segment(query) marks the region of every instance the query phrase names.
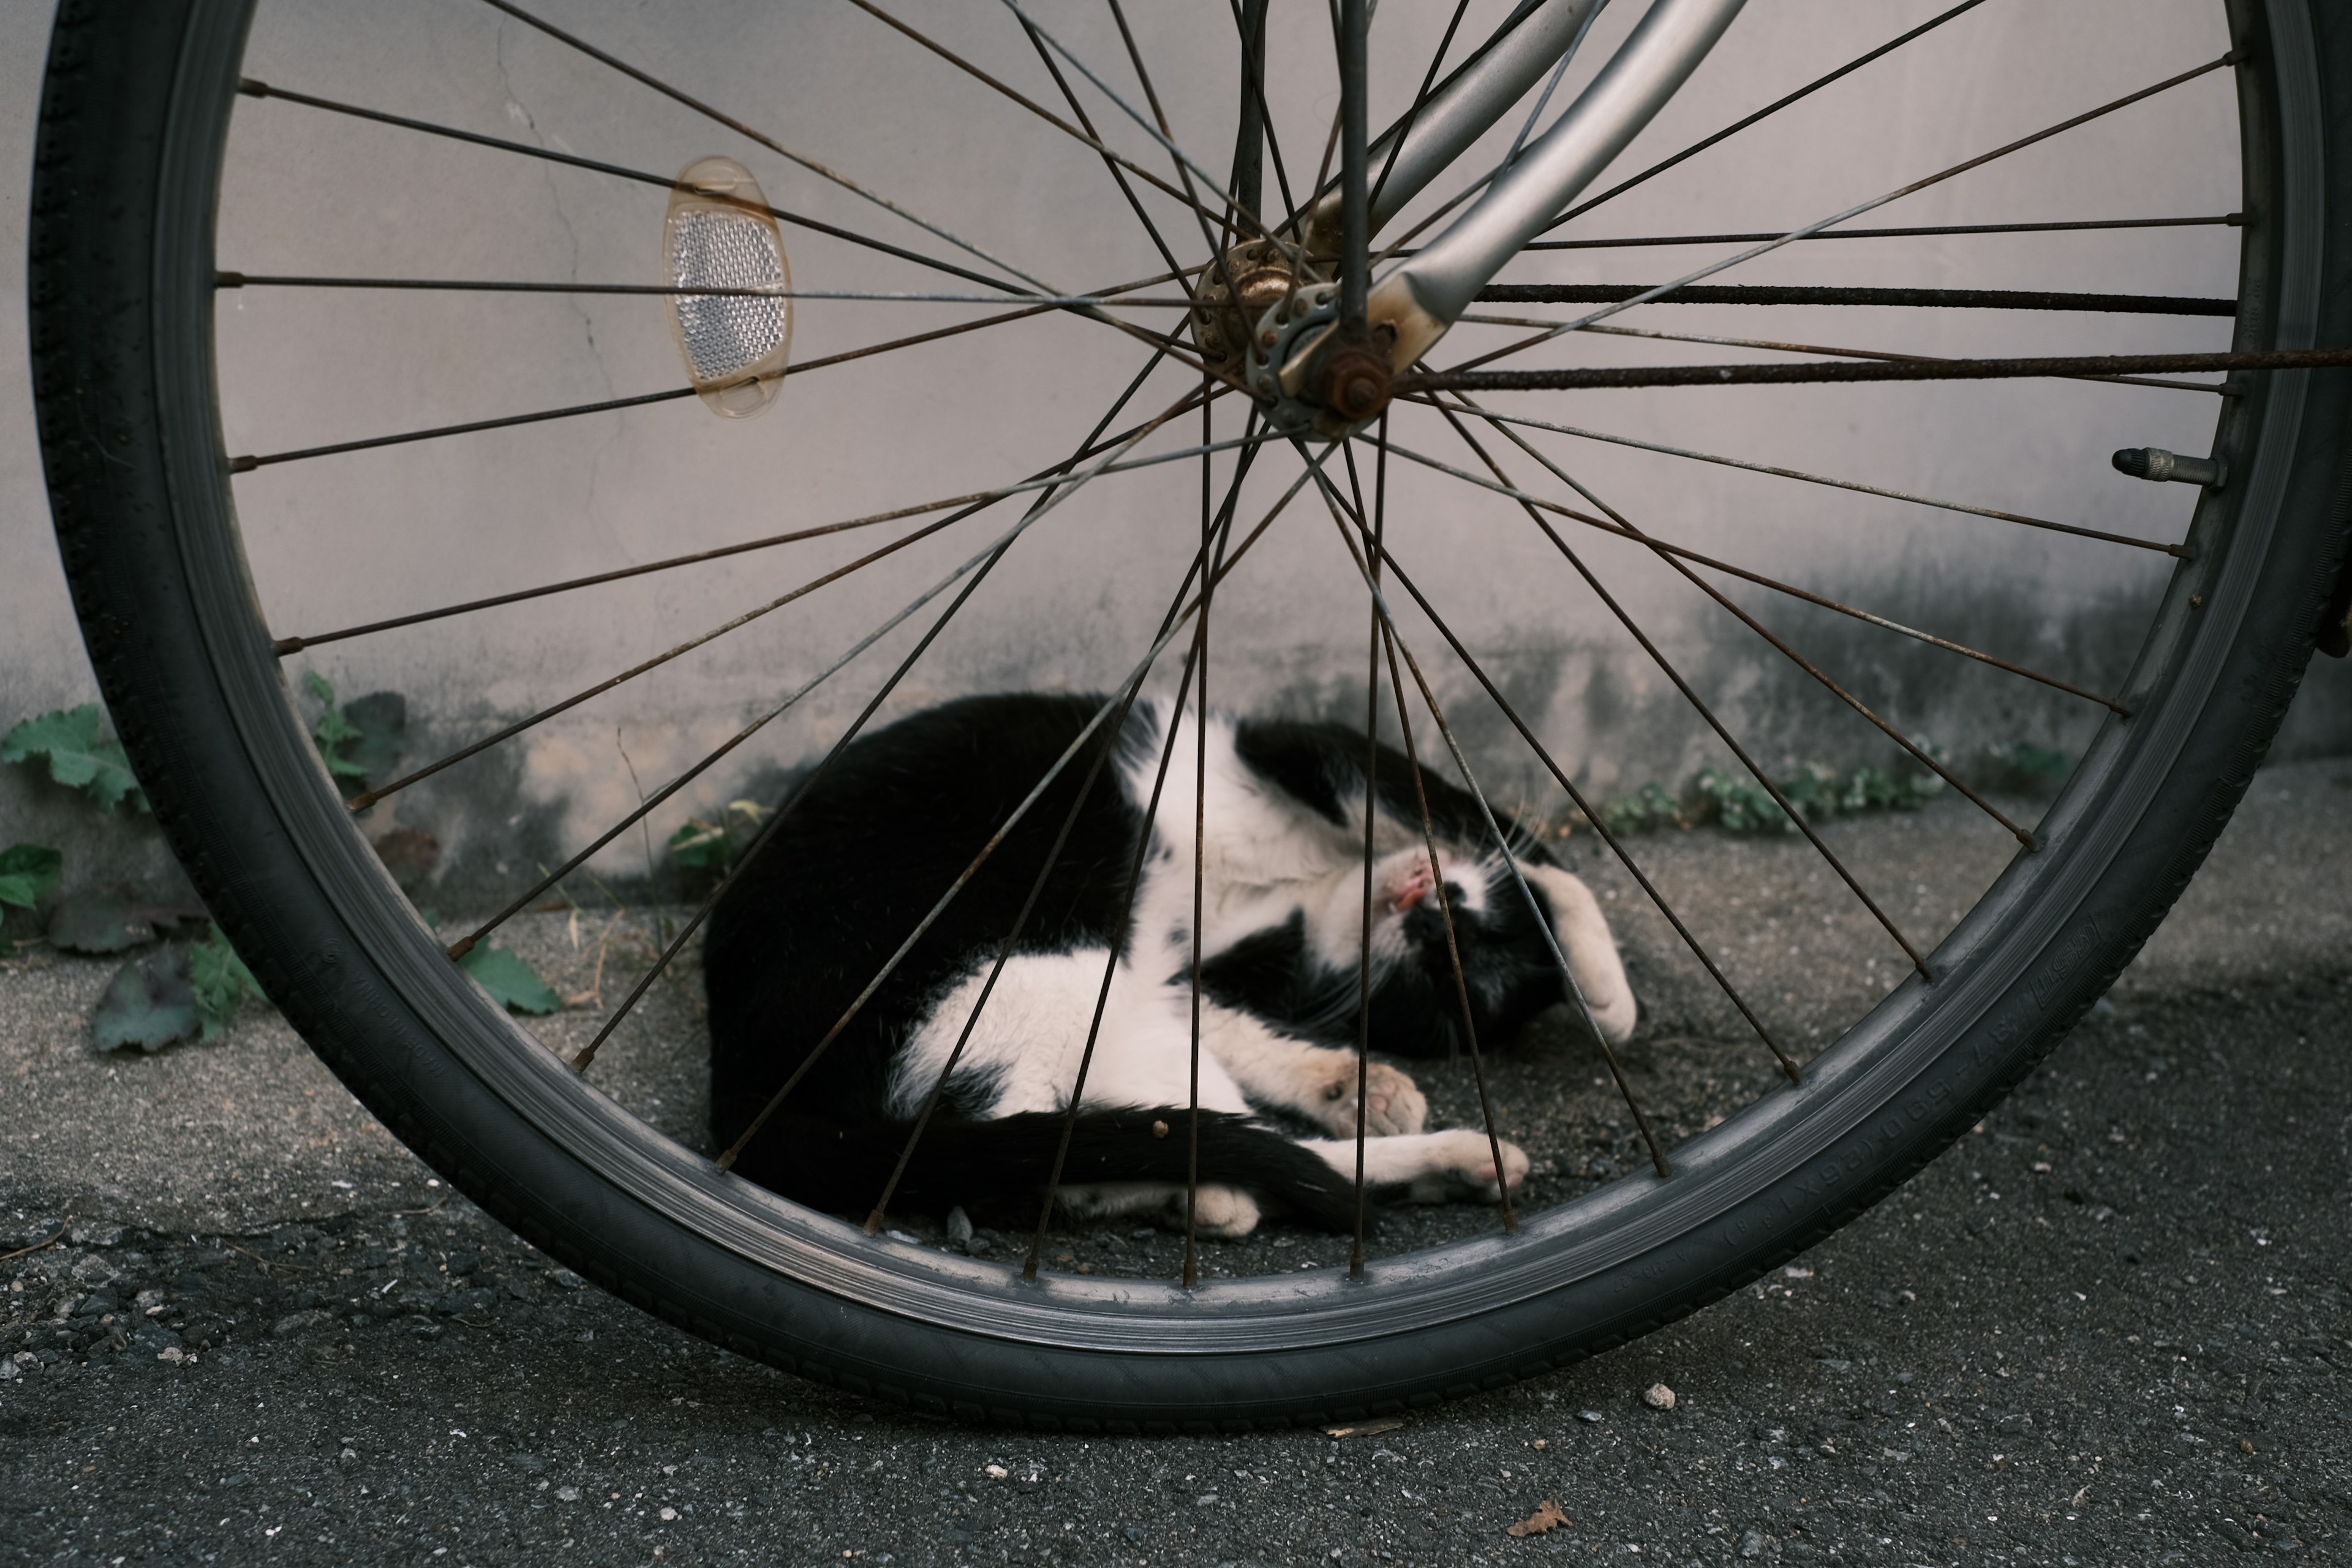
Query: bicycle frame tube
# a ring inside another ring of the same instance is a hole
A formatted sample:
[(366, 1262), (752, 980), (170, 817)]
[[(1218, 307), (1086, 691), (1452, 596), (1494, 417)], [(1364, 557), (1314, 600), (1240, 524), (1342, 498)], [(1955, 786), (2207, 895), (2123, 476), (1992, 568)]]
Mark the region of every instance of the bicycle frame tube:
[[(1395, 329), (1391, 364), (1402, 372), (1439, 340), (1492, 277), (1606, 167), (1677, 90), (1738, 14), (1746, 0), (1655, 0), (1645, 17), (1574, 104), (1435, 239), (1379, 279), (1367, 307), (1370, 324)], [(1482, 68), (1475, 81), (1463, 81), (1465, 100), (1448, 125), (1465, 126), (1483, 113), (1480, 131), (1498, 119), (1511, 102)], [(1574, 28), (1566, 28), (1551, 58), (1537, 61), (1538, 76), (1574, 40)], [(1554, 10), (1576, 10), (1577, 0), (1562, 0)], [(1417, 132), (1405, 156), (1419, 156)]]
[[(1508, 110), (1570, 50), (1608, 0), (1543, 0), (1500, 43), (1429, 100), (1412, 120), (1370, 145), (1367, 161), (1372, 171), (1387, 168), (1370, 212), (1370, 229), (1375, 234)], [(1342, 194), (1335, 189), (1317, 203), (1305, 227), (1307, 250), (1328, 256), (1337, 248), (1341, 221)], [(1387, 161), (1401, 134), (1406, 139), (1392, 165)]]

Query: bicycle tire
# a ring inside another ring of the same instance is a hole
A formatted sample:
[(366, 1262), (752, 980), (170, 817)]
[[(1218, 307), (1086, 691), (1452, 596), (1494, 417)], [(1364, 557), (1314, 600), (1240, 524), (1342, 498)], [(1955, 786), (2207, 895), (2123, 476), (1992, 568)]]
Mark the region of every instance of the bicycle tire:
[[(2044, 847), (2014, 864), (1937, 952), (1938, 982), (1903, 989), (1814, 1063), (1804, 1087), (1780, 1090), (1683, 1149), (1673, 1180), (1617, 1186), (1605, 1224), (1572, 1205), (1481, 1248), (1475, 1272), (1425, 1254), (1374, 1266), (1368, 1281), (1242, 1281), (1202, 1292), (1059, 1278), (1028, 1287), (987, 1266), (874, 1241), (731, 1179), (595, 1098), (489, 1008), (417, 924), (323, 777), (262, 626), (236, 536), (212, 373), (212, 220), (249, 0), (65, 0), (56, 20), (42, 97), (31, 220), (29, 300), (39, 434), (63, 563), (108, 706), (173, 848), (276, 1005), (352, 1091), (438, 1172), (533, 1244), (625, 1299), (714, 1342), (819, 1381), (940, 1414), (1077, 1431), (1249, 1429), (1384, 1414), (1540, 1373), (1645, 1333), (1740, 1287), (1863, 1212), (1967, 1130), (2039, 1061), (2130, 960), (2194, 873), (2253, 775), (2305, 669), (2352, 521), (2352, 372), (2279, 372), (2249, 376), (2221, 418), (2232, 482), (2206, 497), (2127, 690), (2133, 718), (2109, 723), (2043, 823)], [(2248, 213), (2235, 347), (2294, 349), (2352, 342), (2352, 237), (2334, 216), (2352, 208), (2352, 16), (2313, 0), (2232, 0)]]

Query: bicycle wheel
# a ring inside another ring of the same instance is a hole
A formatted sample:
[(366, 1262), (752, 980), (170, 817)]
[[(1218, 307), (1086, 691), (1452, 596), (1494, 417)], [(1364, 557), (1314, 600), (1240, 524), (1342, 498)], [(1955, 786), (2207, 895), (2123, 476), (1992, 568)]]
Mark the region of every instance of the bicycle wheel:
[[(793, 18), (738, 17), (756, 38), (688, 63), (680, 25), (587, 16), (564, 26), (610, 56), (587, 55), (508, 6), (414, 19), (299, 9), (257, 26), (247, 0), (66, 0), (55, 28), (41, 112), (30, 263), (37, 403), (56, 523), (80, 621), (117, 726), (178, 855), (273, 1000), (353, 1091), (451, 1182), (535, 1244), (626, 1299), (714, 1342), (819, 1380), (933, 1411), (1083, 1430), (1246, 1427), (1373, 1414), (1531, 1375), (1640, 1335), (1736, 1289), (1861, 1212), (1950, 1142), (2032, 1068), (2140, 947), (2215, 839), (2283, 717), (2344, 556), (2352, 372), (2242, 369), (2219, 401), (2212, 458), (2227, 471), (2158, 547), (2122, 674), (2090, 748), (2016, 856), (1900, 984), (1877, 984), (1789, 1083), (1659, 1149), (1672, 1165), (1572, 1192), (1517, 1226), (1375, 1258), (1357, 1282), (1329, 1271), (1178, 1282), (1016, 1270), (862, 1232), (740, 1180), (600, 1089), (498, 1007), (456, 963), (386, 872), (307, 734), (287, 660), (401, 559), (448, 552), (446, 583), (523, 599), (530, 563), (488, 520), (550, 510), (500, 476), (608, 472), (634, 506), (700, 479), (719, 499), (664, 515), (705, 558), (743, 541), (741, 487), (802, 483), (845, 519), (908, 504), (886, 452), (915, 441), (1023, 498), (1110, 455), (1164, 406), (1189, 422), (1204, 384), (1187, 340), (1105, 325), (1107, 290), (1060, 298), (993, 258), (1022, 241), (1057, 275), (1129, 279), (1209, 267), (1224, 212), (1189, 209), (1213, 177), (1125, 122), (1119, 160), (1097, 156), (1122, 102), (1078, 79), (1089, 48), (1124, 53), (1125, 21), (1034, 43), (1013, 19), (984, 51), (992, 84), (871, 21), (780, 50)], [(803, 288), (1006, 296), (1037, 337), (978, 327), (807, 380), (872, 339), (844, 328), (837, 355), (790, 342), (793, 367), (759, 422), (710, 419), (656, 307), (685, 278), (645, 279), (671, 174), (718, 150), (753, 164), (778, 197)], [(2242, 197), (2232, 347), (2245, 353), (2352, 343), (2352, 296), (2323, 286), (2352, 258), (2328, 215), (2352, 197), (2352, 20), (2313, 0), (2232, 0), (2225, 11)], [(378, 294), (305, 288), (380, 253), (441, 279), (472, 262), (545, 282), (564, 264), (636, 290), (642, 317), (594, 314), (559, 290), (564, 345), (520, 368), (508, 351), (551, 318), (459, 294), (455, 346), (427, 364), (402, 357), (421, 329), (374, 301), (433, 298), (378, 271)], [(994, 626), (1043, 617), (1075, 647), (1097, 616), (1141, 652), (1171, 589), (1208, 546), (1216, 497), (1186, 489), (1159, 549), (1121, 535), (1118, 560), (1166, 568), (1144, 589), (1106, 568), (1090, 598), (1054, 583), (1008, 597)], [(769, 69), (926, 210), (877, 238), (879, 207), (697, 110), (743, 100)], [(589, 156), (518, 102), (509, 69), (580, 70), (595, 103), (641, 90), (658, 111), (646, 148)], [(1274, 620), (1343, 602), (1362, 670), (1363, 583), (1325, 536), (1317, 570), (1268, 543)], [(885, 88), (998, 113), (1078, 162), (1030, 166), (1030, 143), (899, 133)], [(1242, 95), (1294, 138), (1255, 192), (1306, 194), (1328, 102), (1302, 66), (1291, 94)], [(1158, 83), (1179, 142), (1209, 100), (1229, 128), (1239, 57), (1223, 8), (1209, 7), (1192, 89)], [(546, 396), (549, 361), (587, 374), (620, 320), (667, 377), (648, 395)], [(1488, 458), (1551, 409), (1436, 394), (1391, 415), (1475, 426)], [(1563, 489), (1538, 495), (1458, 451), (1445, 458), (1514, 515), (1634, 527)], [(475, 671), (443, 704), (483, 737), (513, 712), (485, 641), (440, 666)], [(318, 310), (272, 318), (296, 346), (266, 363), (229, 317), (269, 287)], [(920, 676), (897, 700), (992, 685), (989, 641), (949, 638), (951, 674)], [(274, 257), (223, 249), (215, 226), (249, 213), (307, 215)], [(1037, 234), (1069, 169), (1087, 170), (1102, 227)], [(623, 193), (564, 209), (499, 174), (501, 161)], [(943, 596), (969, 542), (907, 566), (868, 625), (919, 586)], [(593, 405), (599, 449), (516, 446), (579, 422), (499, 416)], [(1698, 77), (1707, 105), (1741, 100), (1739, 28)], [(346, 563), (332, 594), (283, 564), (313, 545)], [(1114, 403), (1153, 353), (1179, 361), (1151, 398)], [(565, 631), (557, 665), (624, 634), (597, 620)], [(310, 116), (278, 139), (240, 142), (247, 112)], [(1394, 638), (1435, 668), (1436, 621), (1397, 621)], [(1090, 103), (1094, 131), (1048, 128), (1006, 85), (1074, 121)], [(343, 474), (344, 492), (272, 489), (290, 471)], [(1438, 81), (1433, 16), (1405, 90)], [(452, 386), (488, 414), (422, 418)], [(1349, 495), (1307, 500), (1351, 541)], [(1473, 649), (1457, 642), (1453, 691), (1479, 691)], [(1124, 683), (1127, 661), (1046, 677)], [(1486, 351), (1465, 323), (1438, 368)], [(859, 418), (889, 424), (895, 447), (859, 446)], [(971, 19), (932, 18), (952, 57)], [(516, 853), (570, 856), (591, 833)], [(797, 643), (775, 658), (803, 669), (823, 660)], [(309, 63), (317, 91), (276, 73)]]

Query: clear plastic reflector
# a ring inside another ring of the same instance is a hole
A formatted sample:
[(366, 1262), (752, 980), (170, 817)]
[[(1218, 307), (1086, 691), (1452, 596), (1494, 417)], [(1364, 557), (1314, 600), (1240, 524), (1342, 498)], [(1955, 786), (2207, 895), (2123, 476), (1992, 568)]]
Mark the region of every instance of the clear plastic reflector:
[(788, 363), (793, 321), (791, 300), (743, 290), (789, 291), (791, 275), (780, 231), (751, 174), (731, 159), (712, 156), (694, 163), (680, 174), (669, 204), (664, 232), (665, 267), (669, 280), (683, 289), (729, 291), (670, 296), (671, 325), (689, 377), (706, 405), (724, 417), (747, 417), (766, 408), (776, 395)]

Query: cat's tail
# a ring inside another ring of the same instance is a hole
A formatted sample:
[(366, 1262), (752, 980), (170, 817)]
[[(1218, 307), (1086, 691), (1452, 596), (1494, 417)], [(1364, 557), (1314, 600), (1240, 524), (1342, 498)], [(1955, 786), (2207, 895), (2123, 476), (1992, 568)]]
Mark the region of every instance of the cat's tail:
[[(1082, 1111), (1072, 1125), (1061, 1112), (1033, 1112), (979, 1121), (934, 1118), (917, 1144), (890, 1203), (894, 1211), (941, 1213), (951, 1206), (1034, 1214), (1067, 1125), (1071, 1138), (1061, 1180), (1065, 1188), (1100, 1183), (1163, 1183), (1183, 1187), (1190, 1165), (1189, 1111), (1182, 1108), (1125, 1108)], [(744, 1150), (733, 1167), (737, 1173), (813, 1208), (862, 1218), (874, 1208), (907, 1146), (911, 1123), (882, 1121), (847, 1127), (785, 1116), (773, 1120)], [(1244, 1115), (1203, 1110), (1199, 1115), (1199, 1181), (1239, 1188), (1311, 1224), (1337, 1231), (1353, 1227), (1356, 1207), (1352, 1184), (1316, 1153)]]

